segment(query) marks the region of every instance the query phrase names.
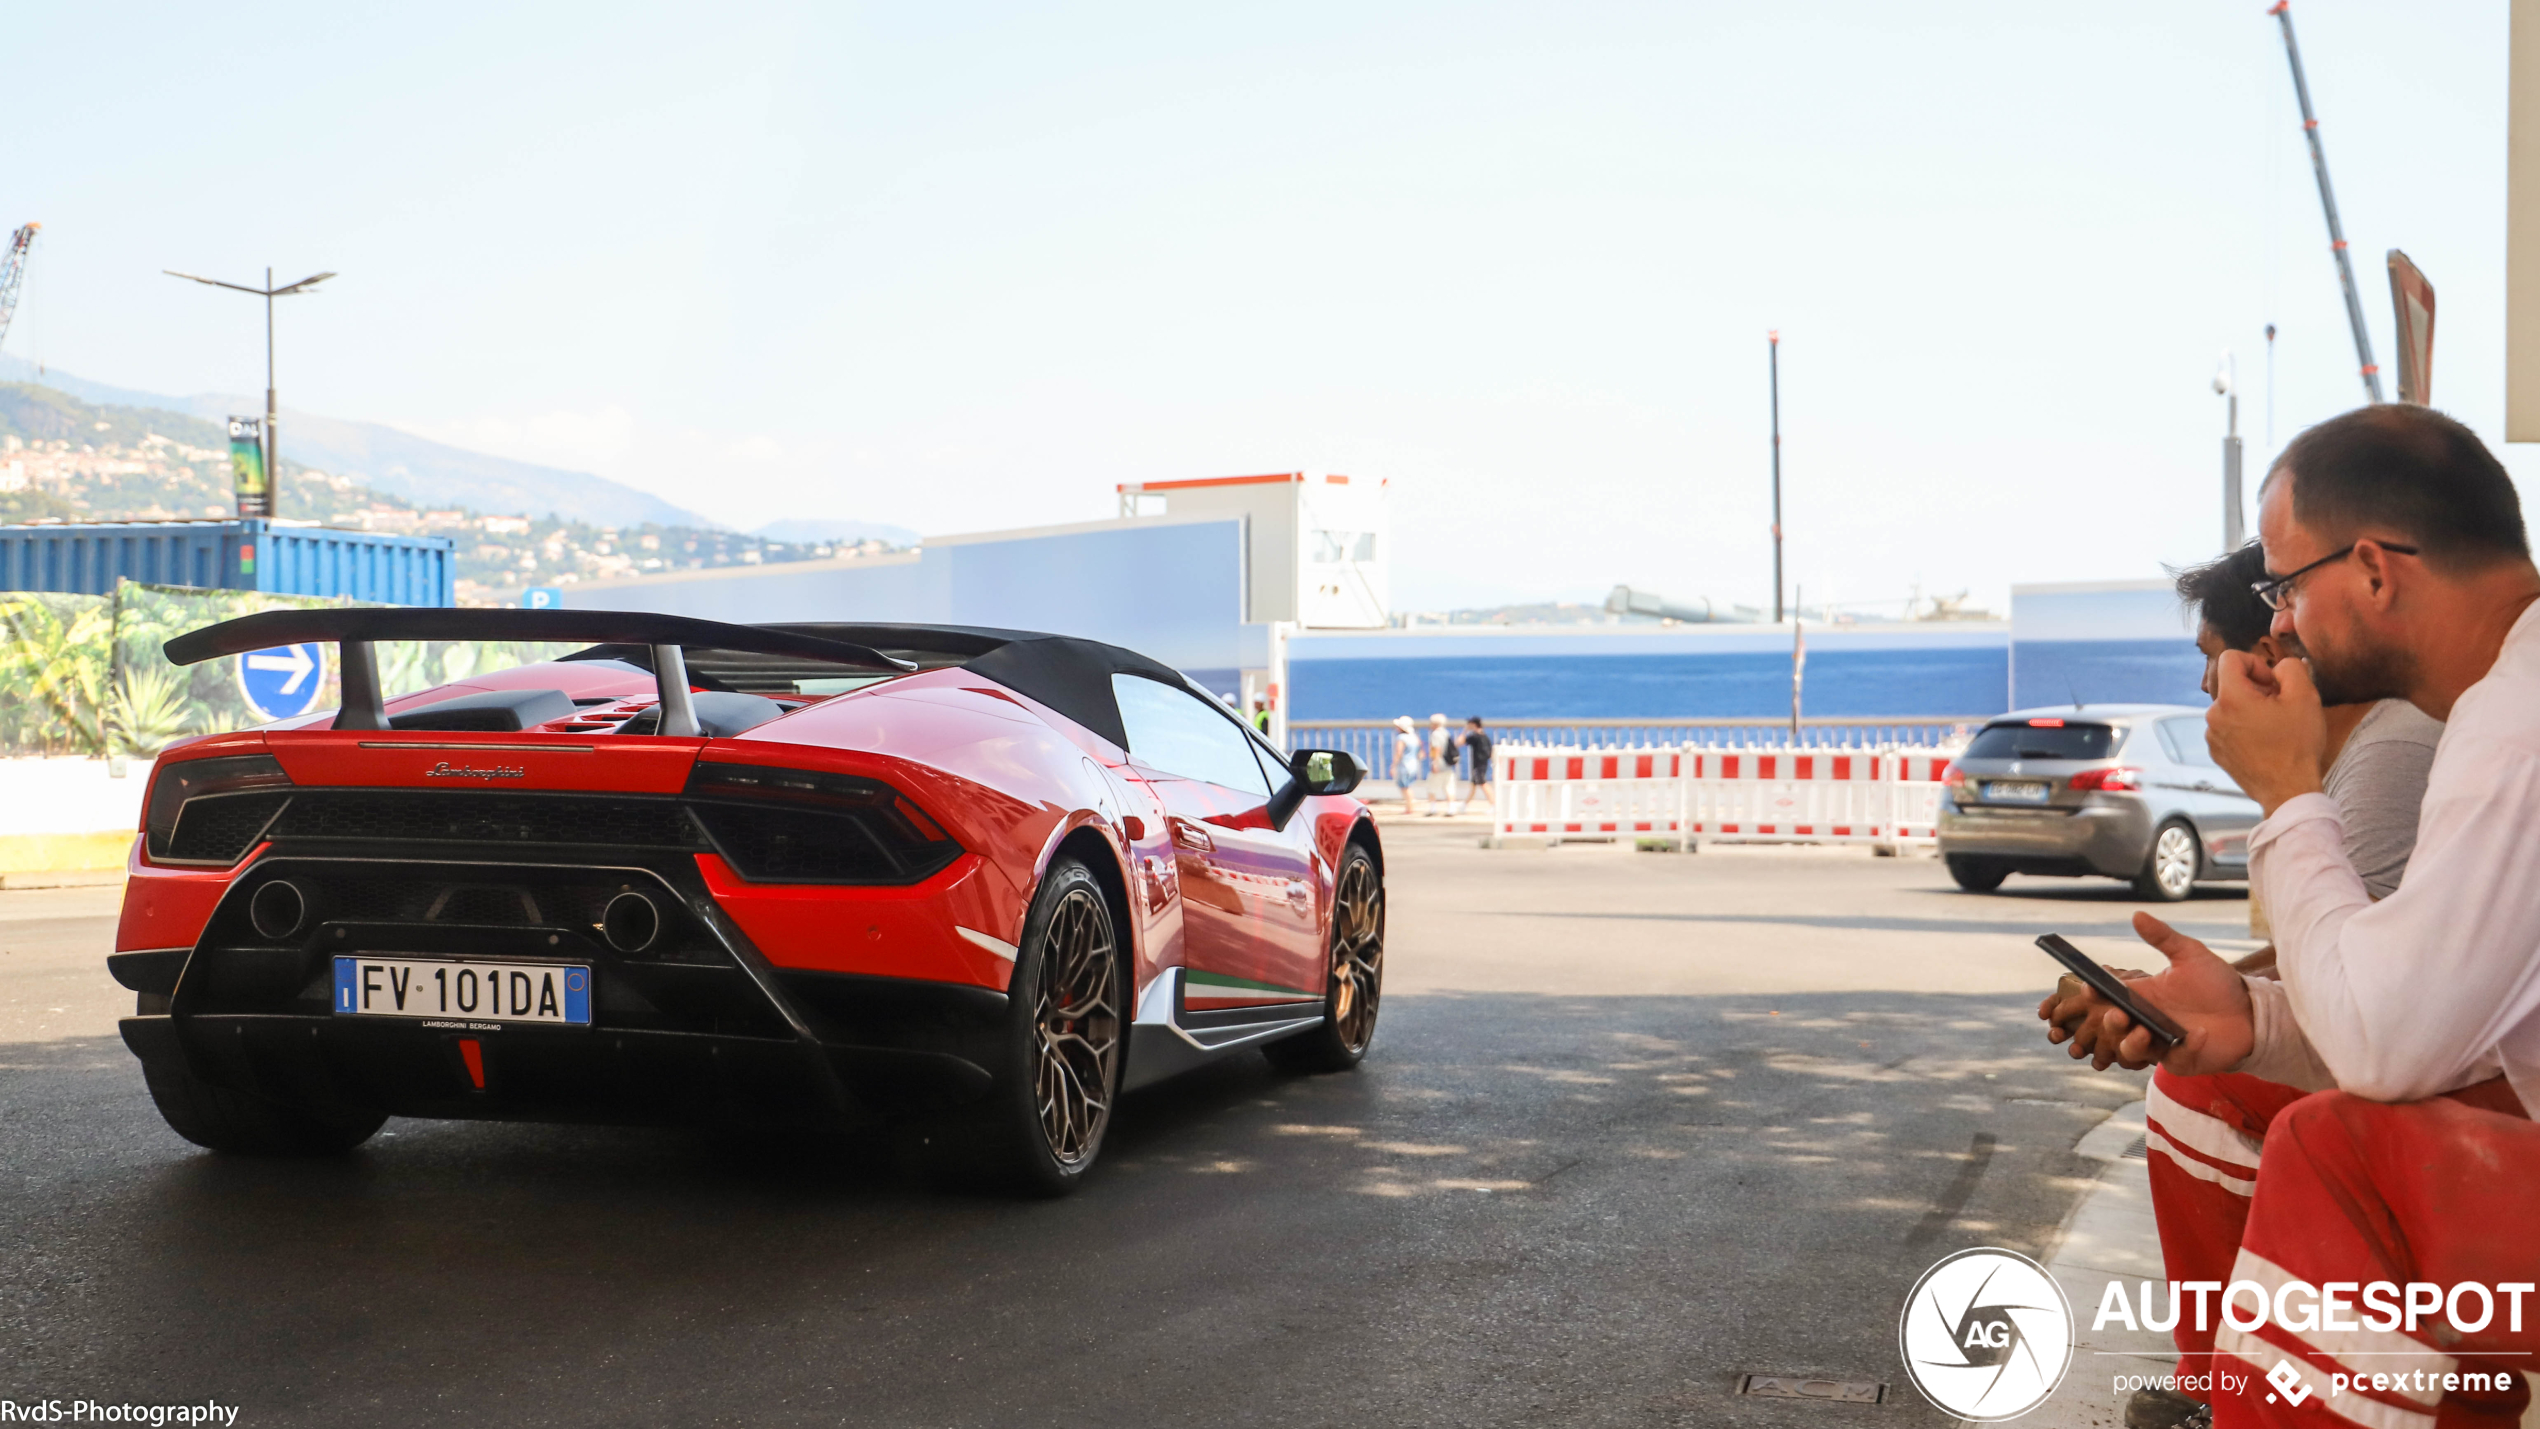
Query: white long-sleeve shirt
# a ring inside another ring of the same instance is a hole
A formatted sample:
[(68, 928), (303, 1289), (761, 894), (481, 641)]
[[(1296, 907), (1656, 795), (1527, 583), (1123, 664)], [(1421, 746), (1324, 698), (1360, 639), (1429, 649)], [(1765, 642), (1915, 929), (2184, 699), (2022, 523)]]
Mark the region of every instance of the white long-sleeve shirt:
[(2282, 984), (2251, 980), (2258, 1048), (2240, 1070), (2299, 1086), (2334, 1085), (2377, 1101), (2418, 1100), (2503, 1073), (2526, 1106), (2540, 1108), (2540, 603), (2513, 625), (2491, 670), (2455, 703), (2431, 768), (2413, 857), (2396, 892), (2374, 904), (2346, 854), (2336, 805), (2323, 794), (2303, 795), (2280, 806), (2251, 836), (2252, 878), (2274, 927)]

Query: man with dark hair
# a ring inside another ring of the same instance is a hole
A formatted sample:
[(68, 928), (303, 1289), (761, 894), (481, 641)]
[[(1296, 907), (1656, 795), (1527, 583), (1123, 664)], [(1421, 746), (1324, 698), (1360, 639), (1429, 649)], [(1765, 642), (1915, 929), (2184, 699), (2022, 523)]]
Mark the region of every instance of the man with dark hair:
[[(2327, 734), (2322, 784), (2341, 814), (2349, 858), (2376, 900), (2396, 889), (2414, 845), (2420, 804), (2442, 725), (2399, 697), (2356, 703), (2331, 703), (2323, 710)], [(2303, 654), (2298, 635), (2271, 631), (2276, 614), (2255, 591), (2267, 577), (2263, 548), (2255, 542), (2208, 563), (2175, 573), (2175, 586), (2182, 600), (2197, 612), (2197, 646), (2207, 659), (2201, 690), (2214, 697), (2220, 660), (2226, 651), (2248, 652), (2270, 669), (2284, 658)]]
[[(2179, 1283), (2228, 1282), (2245, 1226), (2267, 1129), (2279, 1113), (2308, 1094), (2305, 1089), (2235, 1072), (2190, 1077), (2158, 1068), (2147, 1092), (2147, 1160), (2153, 1209), (2168, 1279)], [(2348, 858), (2376, 900), (2397, 888), (2416, 840), (2418, 813), (2442, 726), (2402, 699), (2385, 699), (2371, 704), (2329, 706), (2324, 789), (2338, 806)], [(2255, 592), (2266, 576), (2264, 551), (2255, 543), (2175, 574), (2176, 591), (2196, 615), (2197, 643), (2207, 662), (2202, 689), (2211, 698), (2224, 653), (2248, 652), (2270, 667), (2299, 651), (2298, 639), (2271, 632), (2275, 613)], [(2176, 1381), (2195, 1393), (2146, 1388), (2131, 1395), (2124, 1414), (2126, 1429), (2170, 1429), (2207, 1423), (2216, 1323), (2182, 1315), (2171, 1332), (2180, 1351)], [(2072, 1056), (2091, 1056), (2102, 1070), (2116, 1057), (2115, 1048), (2086, 1018), (2092, 1000), (2079, 980), (2066, 977), (2040, 1008), (2051, 1041), (2070, 1039)], [(2276, 954), (2271, 945), (2232, 964), (2242, 973), (2273, 977)]]
[[(2217, 1359), (2254, 1378), (2249, 1391), (2217, 1400), (2216, 1424), (2364, 1424), (2386, 1429), (2516, 1423), (2529, 1392), (2446, 1390), (2461, 1370), (2516, 1364), (2540, 1348), (2540, 1315), (2528, 1301), (2540, 1277), (2540, 1131), (2523, 1110), (2540, 1098), (2540, 788), (2540, 591), (2511, 479), (2468, 429), (2424, 408), (2388, 404), (2350, 413), (2307, 431), (2281, 457), (2261, 489), (2261, 531), (2270, 574), (2258, 590), (2306, 653), (2270, 668), (2239, 652), (2221, 656), (2210, 728), (2214, 755), (2268, 814), (2252, 838), (2252, 878), (2274, 922), (2283, 981), (2246, 978), (2196, 941), (2138, 914), (2137, 931), (2168, 958), (2168, 968), (2134, 987), (2188, 1033), (2160, 1062), (2180, 1076), (2238, 1071), (2320, 1091), (2278, 1114), (2263, 1147), (2251, 1214), (2231, 1276), (2285, 1306), (2288, 1290), (2311, 1287), (2313, 1316), (2288, 1311), (2217, 1335)], [(2321, 790), (2327, 704), (2403, 697), (2448, 724), (2429, 777), (2415, 854), (2397, 892), (2376, 903), (2346, 857), (2339, 809)], [(2383, 1326), (2368, 1299), (2378, 1281), (2440, 1295), (2461, 1313)], [(2128, 1060), (2151, 1053), (2149, 1033), (2134, 1028), (2120, 1046)], [(2475, 1317), (2468, 1284), (2494, 1311)]]

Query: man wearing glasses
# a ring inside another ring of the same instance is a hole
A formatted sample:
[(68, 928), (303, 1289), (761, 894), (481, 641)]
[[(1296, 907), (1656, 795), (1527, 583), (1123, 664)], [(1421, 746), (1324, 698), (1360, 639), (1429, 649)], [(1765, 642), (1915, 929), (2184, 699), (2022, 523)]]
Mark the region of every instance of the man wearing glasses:
[[(2268, 815), (2252, 837), (2252, 880), (2273, 921), (2282, 982), (2246, 978), (2196, 941), (2138, 914), (2137, 931), (2168, 958), (2167, 970), (2134, 986), (2189, 1033), (2160, 1063), (2176, 1076), (2240, 1072), (2320, 1091), (2278, 1114), (2265, 1139), (2248, 1226), (2231, 1275), (2270, 1294), (2297, 1281), (2338, 1306), (2300, 1322), (2301, 1295), (2257, 1330), (2221, 1329), (2215, 1349), (2253, 1375), (2249, 1392), (2216, 1398), (2215, 1424), (2358, 1424), (2388, 1429), (2517, 1422), (2528, 1391), (2447, 1392), (2444, 1375), (2531, 1365), (2540, 1327), (2540, 1133), (2523, 1108), (2540, 1102), (2540, 585), (2511, 478), (2467, 428), (2425, 408), (2386, 404), (2314, 426), (2284, 451), (2261, 489), (2261, 532), (2270, 575), (2254, 587), (2308, 656), (2268, 667), (2239, 652), (2221, 656), (2209, 725), (2213, 754)], [(2346, 856), (2337, 807), (2322, 793), (2323, 705), (2403, 697), (2447, 725), (2429, 776), (2415, 853), (2397, 890), (2376, 904)], [(2356, 1302), (2357, 1285), (2430, 1283), (2467, 1308), (2459, 1319), (2433, 1318), (2388, 1331)], [(2451, 1288), (2477, 1281), (2496, 1312), (2472, 1331), (2476, 1300)], [(2136, 1028), (2120, 1044), (2127, 1062), (2149, 1060), (2149, 1035)]]

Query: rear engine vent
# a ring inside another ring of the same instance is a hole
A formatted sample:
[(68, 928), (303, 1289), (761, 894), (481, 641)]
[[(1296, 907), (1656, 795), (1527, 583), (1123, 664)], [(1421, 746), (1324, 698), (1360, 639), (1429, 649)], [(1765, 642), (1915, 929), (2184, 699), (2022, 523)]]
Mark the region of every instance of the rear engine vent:
[(744, 878), (754, 882), (899, 885), (920, 882), (952, 863), (963, 851), (931, 818), (895, 789), (877, 781), (838, 774), (700, 762), (687, 786), (694, 812), (727, 862)]
[(701, 842), (685, 810), (671, 800), (561, 795), (304, 791), (272, 829), (274, 838), (313, 840), (585, 845), (693, 849)]
[(393, 730), (517, 732), (575, 715), (576, 703), (562, 691), (551, 689), (514, 689), (488, 691), (448, 699), (411, 709), (391, 717), (388, 722)]

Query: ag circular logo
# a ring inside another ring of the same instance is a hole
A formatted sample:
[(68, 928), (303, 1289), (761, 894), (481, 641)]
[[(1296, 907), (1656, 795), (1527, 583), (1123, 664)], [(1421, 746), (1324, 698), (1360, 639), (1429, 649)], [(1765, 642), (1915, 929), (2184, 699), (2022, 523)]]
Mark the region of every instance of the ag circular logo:
[(1997, 1421), (2019, 1417), (2043, 1402), (2059, 1384), (2072, 1358), (2072, 1312), (2060, 1288), (2039, 1263), (2009, 1250), (1979, 1248), (1958, 1252), (1926, 1271), (1909, 1293), (1899, 1324), (1900, 1352), (1912, 1382), (1936, 1405), (1968, 1421)]

